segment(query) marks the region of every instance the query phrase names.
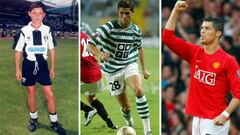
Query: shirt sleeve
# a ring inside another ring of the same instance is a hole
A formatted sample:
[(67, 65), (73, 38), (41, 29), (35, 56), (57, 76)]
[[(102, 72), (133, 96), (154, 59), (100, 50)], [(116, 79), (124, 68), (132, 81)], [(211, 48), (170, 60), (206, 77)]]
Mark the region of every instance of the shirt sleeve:
[(239, 66), (236, 61), (232, 56), (229, 61), (228, 59), (227, 66), (227, 77), (230, 83), (230, 89), (232, 94), (234, 98), (240, 99), (240, 70)]
[(90, 36), (90, 40), (89, 42), (95, 45), (104, 45), (105, 40), (109, 37), (110, 37), (110, 33), (112, 28), (113, 28), (113, 25), (109, 22), (107, 23), (103, 25), (102, 25), (96, 29), (96, 31)]
[(140, 49), (142, 48), (142, 32), (139, 28), (139, 34), (138, 32), (136, 39), (134, 40), (138, 42), (137, 46), (139, 50)]
[(190, 63), (191, 61), (192, 56), (196, 50), (199, 46), (195, 45), (184, 40), (175, 36), (174, 31), (168, 30), (169, 29), (165, 29), (163, 30), (162, 39), (163, 43), (170, 49), (180, 57), (184, 59), (185, 60)]
[(52, 31), (50, 29), (49, 31), (49, 42), (48, 47), (49, 49), (53, 49), (57, 44)]
[(24, 35), (24, 34), (21, 30), (14, 39), (14, 43), (13, 44), (12, 49), (16, 49), (14, 50), (18, 51), (22, 52), (25, 44)]

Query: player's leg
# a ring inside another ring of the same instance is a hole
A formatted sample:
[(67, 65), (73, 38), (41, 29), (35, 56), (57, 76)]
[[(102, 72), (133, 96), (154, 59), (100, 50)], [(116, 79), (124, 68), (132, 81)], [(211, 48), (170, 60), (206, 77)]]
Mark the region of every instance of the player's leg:
[(139, 75), (133, 75), (129, 77), (127, 77), (125, 81), (128, 86), (133, 90), (134, 90), (136, 98), (137, 110), (142, 120), (145, 135), (150, 134), (151, 134), (150, 121), (149, 114), (149, 110), (147, 100), (144, 94), (143, 88), (142, 87), (141, 76)]
[(104, 106), (101, 101), (97, 99), (95, 95), (96, 95), (97, 92), (103, 91), (103, 83), (102, 79), (94, 83), (82, 85), (84, 87), (80, 87), (87, 91), (85, 93), (88, 101), (91, 105), (93, 107), (97, 110), (97, 112), (101, 118), (105, 121), (108, 127), (112, 129), (117, 129), (117, 126), (113, 123), (108, 114)]
[(96, 98), (95, 94), (91, 95), (87, 95), (87, 99), (88, 101), (91, 105), (93, 107), (97, 110), (97, 112), (101, 118), (105, 121), (108, 127), (112, 129), (117, 129), (118, 127), (113, 123), (108, 114), (104, 106), (101, 101), (100, 101)]
[(38, 117), (36, 107), (36, 92), (35, 88), (36, 80), (36, 75), (33, 74), (34, 66), (35, 66), (35, 62), (30, 61), (26, 59), (24, 59), (22, 65), (22, 85), (27, 87), (27, 95), (28, 107), (30, 114), (30, 119), (28, 125), (28, 129), (30, 132), (34, 132), (37, 128), (38, 122)]
[(37, 121), (38, 117), (36, 109), (36, 92), (34, 84), (33, 86), (27, 86), (28, 103), (28, 106), (30, 114), (30, 120), (28, 125), (28, 129), (30, 132), (34, 132), (37, 128), (38, 121), (37, 123)]
[[(55, 114), (56, 113), (55, 104), (54, 98), (52, 90), (52, 86), (50, 85), (46, 86), (42, 85), (42, 91), (45, 97), (49, 113), (51, 114)], [(54, 121), (56, 121), (55, 119)]]
[(28, 86), (27, 88), (28, 102), (29, 111), (32, 113), (36, 112), (36, 93), (35, 86)]
[(200, 135), (200, 118), (198, 117), (193, 117), (192, 122), (192, 134), (195, 135)]
[(133, 127), (134, 129), (134, 123), (131, 112), (131, 106), (127, 93), (126, 88), (123, 89), (125, 89), (121, 94), (116, 96), (117, 99), (121, 107), (121, 110), (120, 110), (123, 117), (126, 121), (126, 123), (127, 125)]
[(101, 118), (105, 121), (108, 127), (112, 129), (117, 129), (117, 126), (113, 123), (108, 114), (104, 106), (101, 101), (98, 100), (95, 95), (96, 95), (97, 92), (103, 91), (103, 83), (102, 79), (94, 83), (82, 83), (81, 86), (81, 90), (85, 91), (85, 94), (89, 103), (93, 107), (97, 110), (97, 112)]
[(91, 111), (95, 109), (89, 106), (83, 102), (81, 101), (80, 109), (86, 113), (90, 112)]
[(54, 97), (52, 89), (52, 84), (50, 76), (50, 73), (48, 67), (47, 61), (43, 59), (39, 59), (38, 62), (39, 69), (37, 73), (37, 80), (41, 85), (42, 91), (45, 97), (48, 110), (49, 116), (51, 123), (51, 128), (57, 132), (59, 134), (64, 135), (66, 134), (65, 130), (60, 123), (58, 123), (57, 113), (56, 113)]
[(92, 119), (95, 115), (97, 112), (97, 110), (89, 106), (81, 101), (80, 109), (85, 112), (85, 119), (84, 126), (87, 126), (89, 123), (90, 125), (90, 123)]
[(49, 113), (49, 117), (51, 122), (51, 125), (52, 129), (53, 129), (58, 133), (62, 135), (65, 135), (66, 134), (65, 130), (59, 122), (58, 124), (57, 112), (56, 114), (55, 103), (54, 98), (52, 90), (52, 86), (50, 85), (42, 85), (42, 90), (45, 97)]

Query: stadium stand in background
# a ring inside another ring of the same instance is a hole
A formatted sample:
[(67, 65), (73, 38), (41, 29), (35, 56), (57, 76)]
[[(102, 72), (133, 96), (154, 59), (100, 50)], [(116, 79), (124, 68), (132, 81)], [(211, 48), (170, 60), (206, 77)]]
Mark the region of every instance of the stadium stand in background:
[[(133, 22), (137, 24), (141, 29), (143, 33), (143, 46), (146, 47), (153, 47), (158, 48), (159, 46), (159, 0), (135, 0), (135, 10), (133, 18)], [(94, 31), (99, 25), (100, 25), (105, 23), (111, 20), (117, 16), (117, 2), (119, 1), (109, 0), (81, 0), (81, 21), (88, 23)]]
[[(189, 65), (184, 61), (179, 59), (173, 52), (169, 51), (167, 47), (162, 44), (162, 80), (161, 84), (162, 88), (162, 129), (163, 135), (191, 135), (191, 122), (192, 117), (185, 115), (184, 112), (185, 103), (187, 96), (190, 74)], [(176, 35), (183, 38), (187, 41), (194, 43), (199, 43), (201, 20), (205, 15), (211, 15), (222, 16), (225, 22), (224, 27), (225, 25), (223, 36), (221, 40), (221, 44), (222, 48), (237, 59), (239, 64), (240, 64), (240, 0), (186, 0), (190, 8), (180, 16), (178, 22), (176, 30)], [(176, 0), (162, 0), (162, 29), (164, 27), (173, 7)], [(238, 124), (240, 121), (240, 108), (232, 114), (231, 118), (230, 135), (238, 135), (238, 132), (240, 132), (240, 125)]]
[[(69, 4), (65, 6), (63, 5), (59, 5), (58, 7), (57, 3), (51, 3), (46, 0), (43, 0), (43, 3), (46, 4), (47, 8), (47, 13), (44, 20), (44, 23), (52, 28), (54, 34), (56, 38), (77, 38), (78, 32), (78, 4), (76, 0), (66, 0), (65, 2), (70, 1), (70, 6)], [(3, 38), (10, 38), (14, 37), (19, 30), (19, 29), (25, 25), (27, 25), (30, 19), (27, 15), (28, 8), (31, 1), (37, 1), (35, 0), (1, 0), (0, 3), (0, 37)]]

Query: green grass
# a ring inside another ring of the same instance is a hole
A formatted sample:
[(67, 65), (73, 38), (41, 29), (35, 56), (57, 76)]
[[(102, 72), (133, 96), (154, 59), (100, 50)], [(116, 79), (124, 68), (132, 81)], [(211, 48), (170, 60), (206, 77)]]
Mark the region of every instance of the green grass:
[[(151, 77), (147, 80), (143, 80), (143, 85), (148, 101), (150, 111), (151, 125), (153, 135), (158, 135), (159, 133), (159, 52), (157, 48), (153, 49), (146, 48), (145, 51), (145, 60), (146, 66), (150, 73), (151, 73)], [(102, 93), (97, 93), (97, 97), (104, 105), (110, 117), (114, 122), (116, 124), (120, 127), (124, 126), (125, 122), (121, 115), (120, 110), (120, 106), (115, 98), (115, 97), (110, 96), (108, 90), (107, 90)], [(108, 128), (107, 127), (103, 120), (97, 115), (93, 118), (93, 119), (91, 123), (86, 127), (85, 128), (82, 124), (81, 127), (81, 135), (112, 135), (116, 134), (116, 130), (112, 130)], [(141, 120), (136, 110), (135, 99), (132, 90), (128, 89), (128, 92), (129, 96), (132, 106), (132, 112), (133, 118), (135, 122), (135, 127), (138, 135), (142, 135), (143, 133), (143, 129)], [(81, 100), (87, 103), (87, 102), (84, 95), (82, 93), (81, 98)], [(84, 120), (84, 112), (81, 112), (81, 122), (85, 121)]]
[[(0, 101), (1, 105), (0, 110), (0, 134), (11, 135), (25, 135), (30, 134), (27, 130), (27, 125), (29, 118), (29, 113), (26, 104), (26, 92), (25, 87), (21, 86), (20, 82), (15, 79), (15, 75), (14, 50), (11, 49), (12, 44), (12, 40), (5, 40), (1, 39), (0, 42), (0, 78), (0, 90), (1, 88)], [(58, 45), (56, 48), (56, 77), (53, 81), (53, 87), (54, 91), (55, 99), (59, 122), (63, 124), (67, 131), (67, 135), (78, 135), (78, 51), (77, 40), (71, 39), (67, 40), (58, 40)], [(50, 127), (50, 124), (47, 111), (46, 110), (45, 99), (43, 103), (43, 98), (42, 92), (38, 84), (37, 86), (37, 106), (39, 121), (39, 127), (35, 133), (30, 133), (33, 135), (55, 135), (55, 134)]]

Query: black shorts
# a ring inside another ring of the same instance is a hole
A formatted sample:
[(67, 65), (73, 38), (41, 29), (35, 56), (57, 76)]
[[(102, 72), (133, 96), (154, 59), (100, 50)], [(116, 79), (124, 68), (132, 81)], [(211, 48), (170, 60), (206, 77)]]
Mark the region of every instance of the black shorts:
[(29, 61), (28, 59), (24, 59), (22, 65), (22, 85), (25, 86), (32, 86), (36, 84), (36, 82), (38, 82), (42, 85), (52, 85), (52, 84), (48, 67), (47, 61), (43, 59), (44, 60), (38, 60), (36, 64), (36, 61)]

